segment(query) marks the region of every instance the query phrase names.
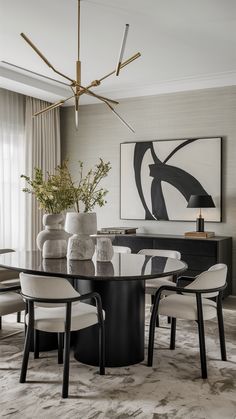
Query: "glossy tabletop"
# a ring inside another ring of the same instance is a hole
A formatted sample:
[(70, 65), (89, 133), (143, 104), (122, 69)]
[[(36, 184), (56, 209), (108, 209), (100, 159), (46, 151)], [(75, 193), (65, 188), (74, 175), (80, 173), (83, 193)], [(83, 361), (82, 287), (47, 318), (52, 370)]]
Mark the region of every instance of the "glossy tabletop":
[(187, 269), (186, 263), (182, 261), (170, 258), (153, 256), (154, 257), (137, 254), (127, 254), (115, 253), (111, 262), (98, 262), (95, 254), (92, 260), (82, 261), (72, 261), (65, 258), (59, 259), (43, 259), (40, 251), (24, 251), (20, 252), (13, 252), (0, 255), (0, 266), (21, 272), (26, 272), (34, 274), (57, 276), (62, 276), (72, 278), (86, 279), (87, 278), (102, 281), (110, 279), (117, 280), (121, 280), (148, 279), (173, 275), (178, 275)]

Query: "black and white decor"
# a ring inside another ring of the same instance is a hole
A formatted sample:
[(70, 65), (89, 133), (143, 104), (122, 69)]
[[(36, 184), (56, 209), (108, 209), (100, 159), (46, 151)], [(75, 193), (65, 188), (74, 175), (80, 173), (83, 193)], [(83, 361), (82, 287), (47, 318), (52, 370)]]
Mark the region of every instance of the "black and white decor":
[(211, 195), (215, 204), (215, 208), (204, 208), (204, 218), (208, 221), (221, 222), (221, 138), (196, 138), (192, 139), (169, 140), (126, 143), (121, 143), (121, 219), (128, 219), (191, 221), (198, 215), (199, 209), (186, 208), (190, 195), (202, 195), (207, 194)]

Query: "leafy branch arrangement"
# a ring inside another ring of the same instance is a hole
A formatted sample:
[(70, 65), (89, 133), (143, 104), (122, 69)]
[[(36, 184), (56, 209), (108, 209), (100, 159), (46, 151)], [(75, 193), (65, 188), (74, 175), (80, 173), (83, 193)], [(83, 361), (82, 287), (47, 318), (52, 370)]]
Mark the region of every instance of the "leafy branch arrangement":
[(79, 184), (76, 189), (76, 193), (75, 208), (78, 213), (80, 210), (80, 200), (84, 205), (84, 212), (88, 212), (92, 211), (95, 205), (104, 206), (107, 201), (105, 201), (105, 197), (108, 191), (103, 188), (98, 188), (98, 185), (103, 178), (106, 177), (111, 168), (110, 162), (105, 163), (100, 157), (100, 162), (96, 165), (94, 169), (90, 169), (87, 174), (83, 178), (83, 162), (79, 162), (80, 167), (79, 172)]
[(55, 174), (51, 174), (47, 172), (46, 180), (44, 179), (42, 169), (38, 168), (34, 168), (34, 176), (31, 180), (30, 177), (25, 175), (20, 176), (25, 179), (29, 186), (23, 189), (23, 191), (34, 195), (39, 203), (39, 207), (47, 213), (57, 214), (65, 210), (70, 207), (74, 204), (74, 193), (69, 172), (66, 161), (61, 166), (57, 166), (55, 170)]
[(61, 166), (57, 166), (54, 174), (47, 173), (46, 179), (44, 179), (42, 170), (39, 168), (35, 168), (34, 173), (32, 180), (29, 176), (23, 175), (20, 176), (25, 179), (29, 186), (23, 189), (23, 191), (34, 195), (39, 203), (41, 208), (47, 213), (57, 214), (73, 206), (74, 204), (76, 212), (80, 212), (80, 204), (82, 203), (84, 207), (84, 212), (92, 211), (96, 204), (101, 207), (106, 204), (105, 197), (108, 191), (102, 188), (98, 188), (98, 185), (103, 178), (106, 177), (111, 168), (110, 162), (105, 162), (101, 159), (94, 169), (90, 169), (87, 174), (83, 177), (83, 163), (79, 161), (79, 182), (77, 187), (73, 180), (68, 167), (68, 161), (66, 160)]

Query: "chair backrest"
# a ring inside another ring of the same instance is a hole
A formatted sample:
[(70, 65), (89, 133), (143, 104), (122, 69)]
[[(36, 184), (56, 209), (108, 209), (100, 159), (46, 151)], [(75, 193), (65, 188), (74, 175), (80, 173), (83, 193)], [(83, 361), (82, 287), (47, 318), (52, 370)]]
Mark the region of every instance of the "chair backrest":
[(181, 255), (180, 252), (174, 250), (156, 249), (143, 249), (139, 251), (138, 254), (141, 254), (149, 256), (158, 256), (174, 258), (179, 260), (181, 259)]
[(33, 298), (52, 299), (63, 299), (77, 297), (80, 295), (73, 287), (67, 279), (58, 277), (42, 276), (20, 273), (20, 279), (22, 294), (29, 297)]
[(115, 253), (131, 253), (131, 249), (129, 247), (121, 246), (113, 246), (113, 249)]
[[(221, 263), (212, 266), (208, 270), (203, 272), (199, 275), (196, 278), (192, 283), (186, 286), (186, 288), (193, 289), (212, 289), (224, 286), (226, 282), (227, 274), (227, 265)], [(214, 292), (212, 293), (202, 294), (202, 296), (209, 298), (210, 298), (214, 297), (218, 295), (218, 292)]]

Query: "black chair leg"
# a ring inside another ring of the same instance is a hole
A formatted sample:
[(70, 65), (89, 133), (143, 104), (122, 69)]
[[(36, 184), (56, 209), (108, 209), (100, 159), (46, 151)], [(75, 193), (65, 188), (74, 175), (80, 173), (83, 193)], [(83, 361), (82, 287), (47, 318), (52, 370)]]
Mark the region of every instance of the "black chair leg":
[(70, 331), (66, 331), (65, 334), (64, 356), (64, 364), (63, 377), (62, 396), (63, 398), (67, 398), (68, 396), (69, 377), (69, 370), (70, 352)]
[(2, 328), (2, 317), (0, 317), (0, 331)]
[(39, 331), (35, 329), (34, 330), (34, 359), (38, 359), (39, 357)]
[(176, 331), (176, 318), (171, 318), (171, 334), (170, 345), (170, 349), (173, 350), (175, 349), (175, 345)]
[(21, 321), (21, 312), (17, 312), (17, 323), (20, 323)]
[(206, 354), (205, 342), (204, 325), (202, 307), (201, 295), (197, 294), (196, 296), (197, 300), (198, 321), (199, 343), (200, 349), (201, 368), (202, 374), (202, 378), (205, 379), (207, 378), (207, 373)]
[(30, 345), (30, 341), (32, 333), (32, 328), (31, 328), (28, 326), (27, 328), (25, 341), (24, 348), (23, 358), (21, 372), (20, 379), (19, 383), (24, 383), (26, 380), (27, 369), (29, 356)]
[(101, 322), (101, 324), (99, 324), (99, 371), (100, 375), (105, 375), (105, 333), (104, 322)]
[(227, 361), (226, 348), (225, 342), (224, 323), (223, 319), (222, 300), (222, 296), (220, 295), (218, 296), (217, 307), (217, 313), (218, 323), (219, 333), (220, 343), (221, 353), (221, 357), (223, 361)]
[(63, 364), (63, 348), (64, 338), (64, 334), (62, 333), (58, 333), (58, 364)]
[[(160, 322), (159, 321), (159, 317), (157, 314), (156, 319), (156, 327), (159, 327)], [(151, 300), (152, 308), (153, 310), (154, 299), (154, 295), (151, 295)]]
[(148, 353), (148, 360), (147, 364), (148, 366), (152, 366), (153, 362), (153, 356), (154, 344), (155, 328), (156, 322), (157, 310), (154, 309), (154, 305), (153, 307), (149, 329), (149, 334)]
[(70, 338), (71, 334), (70, 330), (71, 326), (71, 310), (72, 304), (67, 302), (66, 307), (66, 315), (65, 332), (64, 337), (65, 335), (64, 344), (64, 362), (63, 377), (62, 394), (62, 398), (66, 398), (68, 397), (69, 377), (70, 355)]
[(167, 319), (168, 324), (171, 324), (171, 317), (168, 316)]

